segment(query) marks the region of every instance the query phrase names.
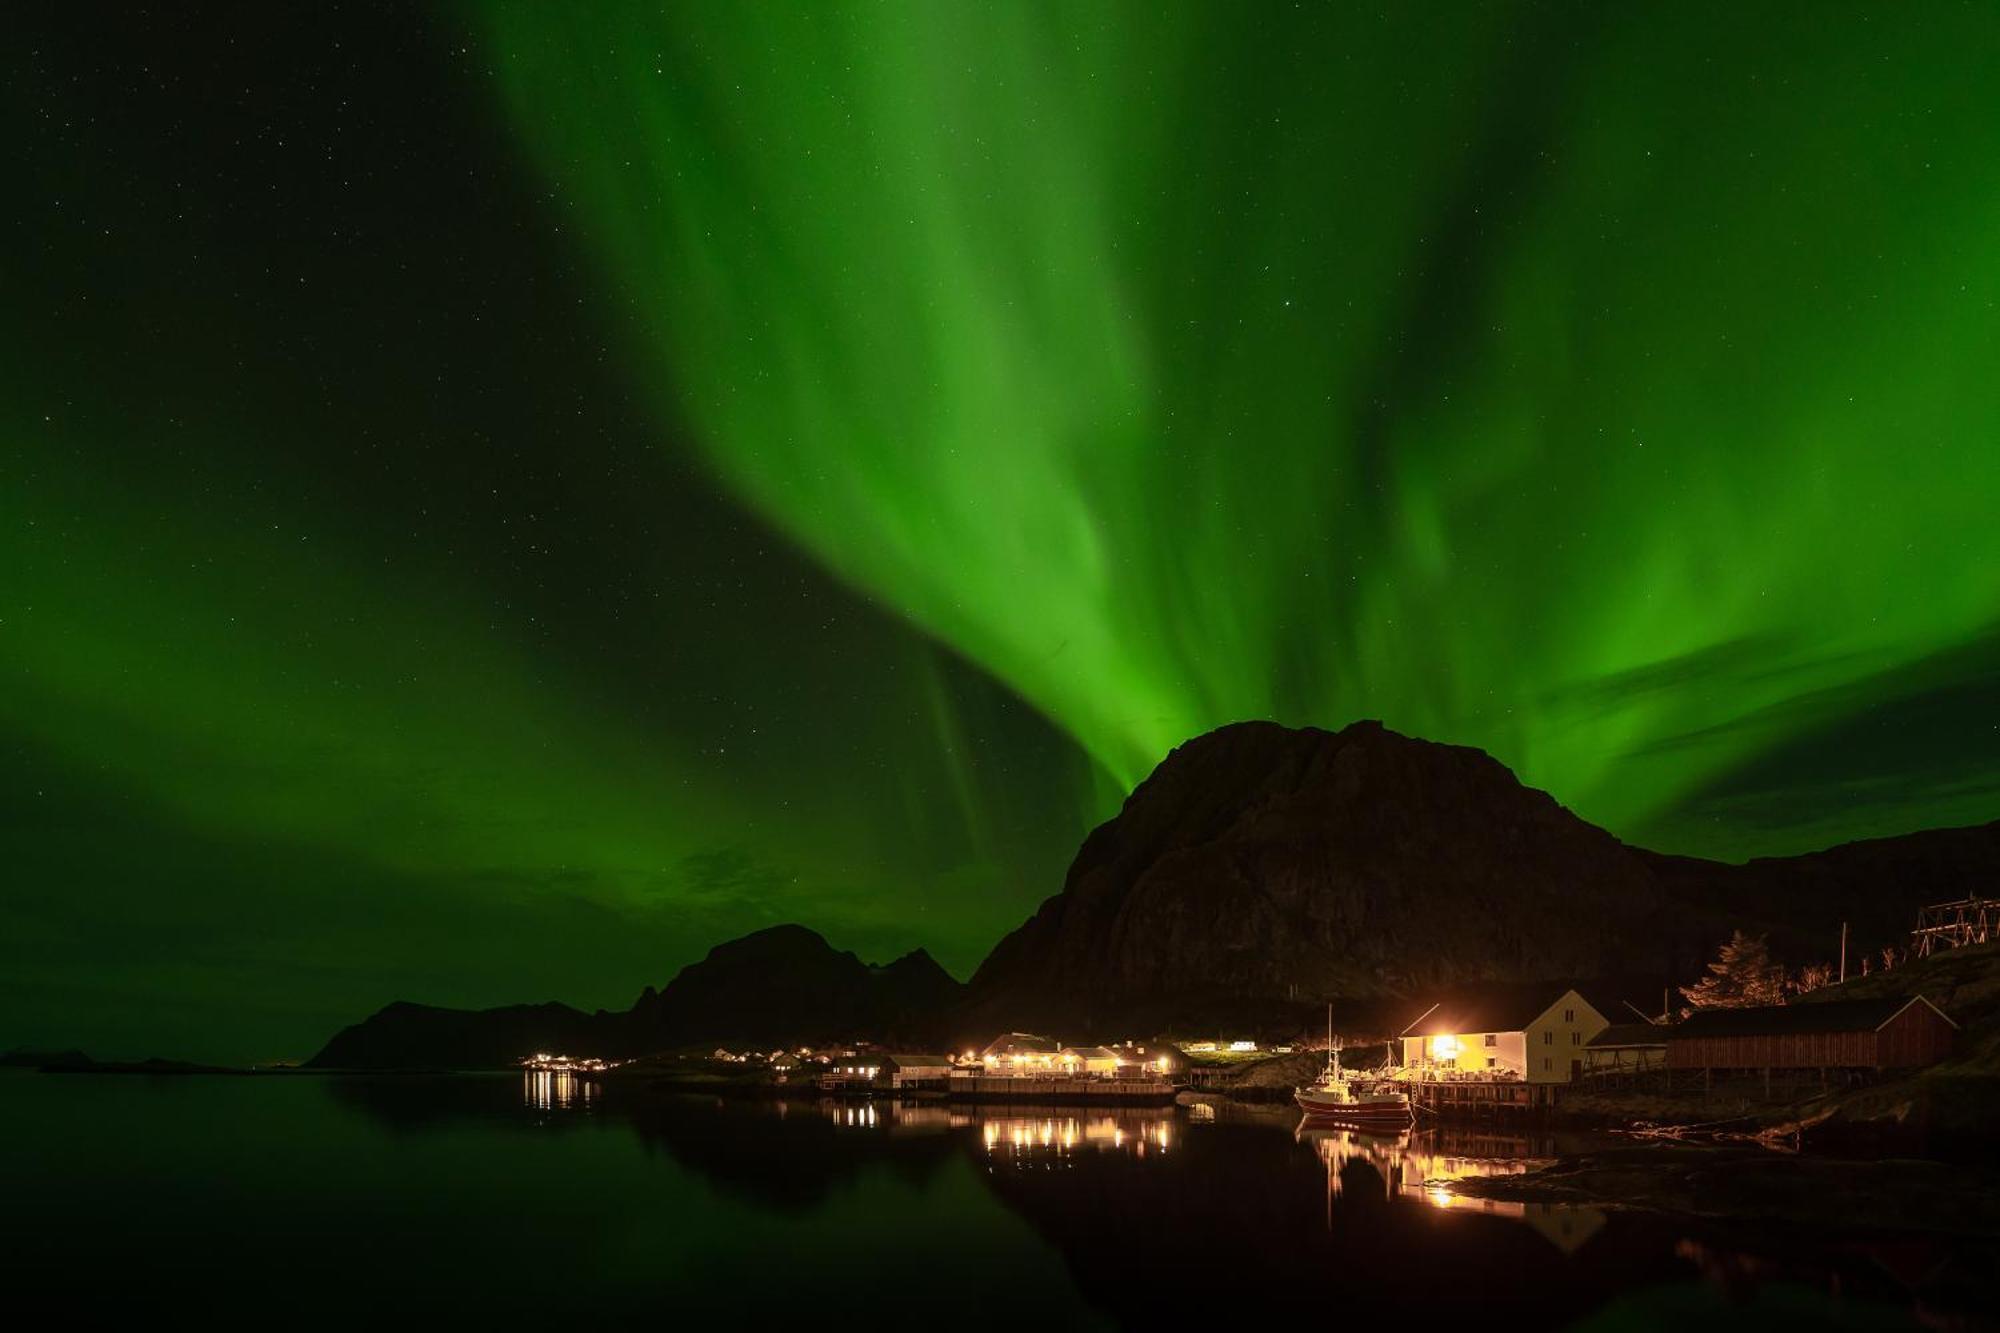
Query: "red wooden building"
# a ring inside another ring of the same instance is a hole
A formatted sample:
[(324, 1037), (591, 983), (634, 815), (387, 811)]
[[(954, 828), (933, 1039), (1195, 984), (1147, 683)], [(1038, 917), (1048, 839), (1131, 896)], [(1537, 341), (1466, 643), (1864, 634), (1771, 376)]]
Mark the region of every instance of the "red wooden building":
[(1957, 1025), (1925, 997), (1917, 996), (1699, 1011), (1666, 1032), (1668, 1069), (1748, 1070), (1801, 1069), (1858, 1069), (1877, 1070), (1918, 1067), (1935, 1063), (1949, 1055)]

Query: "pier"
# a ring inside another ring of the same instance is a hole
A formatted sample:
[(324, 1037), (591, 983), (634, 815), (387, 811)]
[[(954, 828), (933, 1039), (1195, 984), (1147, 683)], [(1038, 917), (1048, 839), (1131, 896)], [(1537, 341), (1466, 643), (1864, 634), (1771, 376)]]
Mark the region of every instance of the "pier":
[(1418, 1112), (1456, 1120), (1525, 1120), (1545, 1115), (1555, 1104), (1560, 1085), (1531, 1083), (1518, 1080), (1467, 1079), (1463, 1080), (1421, 1080), (1406, 1084), (1413, 1106)]
[(1163, 1105), (1171, 1103), (1176, 1095), (1176, 1086), (1161, 1079), (1118, 1079), (1015, 1076), (976, 1074), (954, 1074), (949, 1081), (949, 1096), (955, 1100), (1027, 1103), (1042, 1105), (1094, 1105), (1098, 1104)]

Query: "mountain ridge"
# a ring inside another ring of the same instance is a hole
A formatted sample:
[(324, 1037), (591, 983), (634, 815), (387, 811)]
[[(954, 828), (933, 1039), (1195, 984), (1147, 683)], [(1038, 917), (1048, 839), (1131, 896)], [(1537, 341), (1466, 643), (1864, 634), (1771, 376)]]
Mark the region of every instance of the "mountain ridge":
[(1733, 928), (1760, 931), (1792, 963), (1833, 958), (1843, 920), (1859, 953), (1902, 938), (1915, 908), (2000, 872), (2000, 822), (1843, 843), (1820, 852), (1729, 864), (1647, 850), (1586, 821), (1479, 749), (1418, 740), (1366, 719), (1336, 731), (1236, 722), (1178, 745), (1082, 843), (1060, 889), (996, 944), (967, 984), (957, 983), (921, 948), (885, 964), (867, 964), (802, 925), (778, 925), (718, 945), (622, 1013), (586, 1014), (559, 1004), (467, 1011), (391, 1006), (336, 1035), (310, 1063), (314, 1067), (448, 1067), (464, 1052), (485, 1059), (563, 1044), (578, 1053), (619, 1057), (708, 1042), (769, 1047), (863, 1036), (934, 1043), (1027, 1026), (1113, 1038), (1191, 1025), (1290, 1030), (1327, 999), (1386, 1009), (1427, 989), (1469, 982), (1641, 974), (1691, 978)]
[(836, 950), (816, 931), (786, 923), (717, 944), (704, 958), (681, 969), (665, 987), (646, 986), (628, 1010), (584, 1012), (556, 1002), (464, 1011), (397, 1000), (336, 1034), (306, 1064), (307, 1068), (380, 1069), (498, 1068), (507, 1066), (536, 1051), (618, 1058), (708, 1043), (773, 1047), (871, 1034), (934, 1038), (939, 1017), (959, 1001), (963, 988), (924, 949), (915, 949), (886, 964), (865, 964), (853, 952)]

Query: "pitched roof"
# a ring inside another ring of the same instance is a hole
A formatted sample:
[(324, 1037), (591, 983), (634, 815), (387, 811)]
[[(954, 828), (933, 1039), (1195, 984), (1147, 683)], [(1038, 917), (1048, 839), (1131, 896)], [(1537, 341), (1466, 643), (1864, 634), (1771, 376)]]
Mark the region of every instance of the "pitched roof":
[(1645, 1046), (1665, 1046), (1670, 1029), (1664, 1026), (1647, 1022), (1613, 1023), (1586, 1043), (1590, 1047), (1607, 1048)]
[(1747, 1008), (1711, 1008), (1698, 1011), (1671, 1030), (1673, 1038), (1757, 1036), (1877, 1031), (1912, 1004), (1924, 1004), (1949, 1022), (1953, 1022), (1925, 997), (1891, 997)]
[(1539, 982), (1531, 983), (1490, 983), (1453, 990), (1403, 1029), (1401, 1036), (1411, 1037), (1455, 1034), (1521, 1031), (1575, 987), (1563, 982)]
[(942, 1055), (915, 1053), (885, 1053), (875, 1058), (882, 1067), (901, 1069), (937, 1067), (948, 1067), (952, 1064), (949, 1057)]
[(1081, 1060), (1101, 1060), (1106, 1059), (1117, 1060), (1122, 1058), (1119, 1053), (1103, 1046), (1093, 1046), (1089, 1047), (1076, 1047), (1064, 1048), (1063, 1054), (1072, 1055)]
[(1057, 1043), (1049, 1038), (1032, 1034), (1015, 1032), (1002, 1034), (984, 1048), (982, 1055), (1004, 1055), (1012, 1053), (1055, 1054), (1058, 1049)]

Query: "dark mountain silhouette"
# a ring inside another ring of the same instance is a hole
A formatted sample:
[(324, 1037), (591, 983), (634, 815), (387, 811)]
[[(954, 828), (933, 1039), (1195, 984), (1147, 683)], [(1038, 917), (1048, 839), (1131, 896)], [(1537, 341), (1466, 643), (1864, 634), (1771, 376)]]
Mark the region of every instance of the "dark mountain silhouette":
[(651, 1050), (707, 1040), (770, 1046), (819, 1037), (914, 1036), (961, 999), (963, 987), (921, 949), (883, 966), (869, 966), (850, 953), (833, 950), (822, 937), (802, 926), (784, 924), (714, 947), (705, 959), (686, 968), (661, 992), (647, 988), (628, 1016), (636, 1041)]
[(487, 1069), (508, 1066), (535, 1052), (599, 1054), (600, 1045), (614, 1036), (614, 1017), (602, 1010), (589, 1014), (555, 1002), (465, 1011), (397, 1000), (337, 1034), (306, 1064), (310, 1068), (365, 1069)]
[(1334, 733), (1254, 722), (1225, 727), (1179, 746), (1083, 844), (1060, 892), (999, 944), (964, 988), (922, 951), (873, 967), (799, 926), (779, 926), (718, 946), (659, 992), (649, 987), (629, 1012), (588, 1014), (556, 1004), (466, 1013), (398, 1003), (337, 1035), (311, 1063), (320, 1067), (465, 1067), (507, 1064), (535, 1048), (630, 1056), (701, 1043), (766, 1046), (858, 1036), (929, 1044), (1027, 1028), (1093, 1040), (1227, 1026), (1274, 1032), (1316, 1028), (1319, 1006), (1333, 999), (1347, 1017), (1398, 1029), (1412, 1000), (1467, 982), (1610, 979), (1594, 991), (1653, 1010), (1664, 979), (1692, 979), (1733, 928), (1768, 933), (1776, 957), (1794, 964), (1834, 958), (1843, 920), (1852, 926), (1851, 957), (1905, 940), (1917, 904), (1961, 895), (2000, 871), (2000, 823), (1855, 843), (1808, 855), (1733, 865), (1636, 849), (1575, 815), (1480, 750), (1412, 739), (1366, 721)]
[(941, 1016), (959, 1002), (964, 988), (921, 949), (883, 966), (869, 965), (802, 926), (784, 924), (717, 946), (701, 961), (686, 967), (662, 990), (648, 986), (629, 1011), (587, 1013), (556, 1003), (468, 1011), (397, 1002), (335, 1035), (307, 1065), (316, 1068), (389, 1069), (498, 1068), (538, 1051), (617, 1057), (647, 1054), (695, 1044), (745, 1044), (765, 1047), (861, 1036), (934, 1038)]
[(1733, 927), (1769, 932), (1776, 953), (1799, 962), (1833, 957), (1842, 920), (1852, 922), (1856, 949), (1903, 938), (1918, 903), (1959, 894), (2000, 866), (2000, 825), (1917, 834), (1738, 866), (1635, 849), (1579, 818), (1482, 751), (1412, 739), (1369, 721), (1333, 733), (1253, 722), (1228, 726), (1179, 746), (1130, 796), (1119, 814), (1088, 836), (1059, 893), (995, 948), (973, 979), (967, 1030), (998, 1023), (1126, 1033), (1221, 1021), (1269, 1024), (1328, 998), (1389, 1003), (1457, 982), (1646, 975), (1691, 976)]

